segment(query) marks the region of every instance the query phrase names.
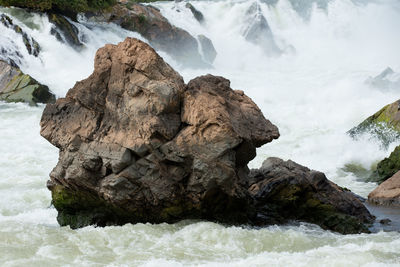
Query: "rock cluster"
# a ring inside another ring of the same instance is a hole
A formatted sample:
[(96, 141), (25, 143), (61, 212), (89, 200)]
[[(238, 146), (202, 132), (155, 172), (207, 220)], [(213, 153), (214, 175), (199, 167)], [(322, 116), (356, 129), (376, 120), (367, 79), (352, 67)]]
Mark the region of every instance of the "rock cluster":
[(48, 87), (39, 83), (30, 76), (23, 73), (18, 68), (0, 60), (0, 100), (11, 102), (25, 102), (34, 105), (38, 103), (51, 103), (55, 102), (55, 96), (50, 91)]
[(149, 5), (144, 5), (128, 1), (125, 3), (121, 2), (113, 6), (111, 10), (106, 10), (93, 13), (87, 13), (86, 16), (90, 21), (114, 23), (128, 30), (137, 32), (147, 39), (154, 48), (166, 52), (176, 60), (186, 66), (198, 68), (211, 66), (204, 62), (198, 50), (198, 45), (197, 40), (186, 31), (171, 24), (160, 12), (156, 7)]
[(141, 222), (174, 222), (184, 219), (204, 219), (233, 224), (264, 225), (298, 219), (318, 224), (322, 227), (343, 233), (367, 232), (366, 223), (371, 222), (372, 216), (354, 195), (328, 181), (322, 173), (312, 171), (293, 162), (285, 162), (277, 159), (267, 160), (261, 169), (250, 171), (246, 164), (256, 156), (256, 148), (279, 137), (278, 128), (265, 118), (255, 103), (240, 90), (232, 90), (228, 79), (210, 75), (195, 78), (185, 85), (181, 76), (176, 72), (148, 45), (136, 39), (129, 38), (117, 45), (107, 45), (96, 53), (95, 70), (89, 78), (79, 82), (68, 93), (66, 97), (46, 106), (41, 121), (41, 135), (60, 149), (59, 162), (50, 175), (48, 186), (52, 193), (53, 203), (58, 212), (58, 220), (61, 225), (69, 225), (74, 228), (94, 224), (99, 226)]

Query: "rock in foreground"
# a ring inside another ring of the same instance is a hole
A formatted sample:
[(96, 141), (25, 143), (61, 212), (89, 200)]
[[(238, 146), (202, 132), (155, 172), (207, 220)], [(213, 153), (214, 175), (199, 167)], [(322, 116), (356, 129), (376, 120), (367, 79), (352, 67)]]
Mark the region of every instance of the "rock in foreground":
[[(317, 223), (326, 228), (345, 233), (367, 231), (364, 224), (370, 221), (370, 215), (354, 196), (331, 183), (321, 173), (315, 178), (308, 169), (298, 175), (291, 166), (287, 168), (285, 181), (276, 183), (270, 178), (281, 180), (280, 172), (268, 174), (251, 175), (247, 165), (256, 155), (256, 148), (279, 137), (278, 128), (265, 119), (257, 105), (241, 91), (231, 89), (229, 80), (211, 75), (197, 77), (185, 85), (181, 76), (176, 72), (148, 45), (138, 40), (129, 38), (117, 45), (107, 45), (98, 51), (95, 60), (95, 71), (89, 78), (78, 83), (68, 93), (66, 97), (46, 107), (41, 122), (41, 135), (60, 149), (59, 162), (51, 173), (48, 187), (52, 192), (53, 203), (58, 211), (58, 220), (61, 225), (69, 225), (73, 228), (94, 224), (99, 226), (141, 222), (174, 222), (184, 219), (203, 219), (232, 224), (243, 224), (262, 225), (294, 219), (299, 219)], [(318, 219), (310, 219), (313, 215), (289, 215), (280, 212), (287, 207), (294, 208), (304, 202), (306, 206), (319, 207), (303, 211), (324, 209), (315, 216), (330, 216), (335, 221), (329, 224)], [(290, 190), (290, 205), (284, 204), (286, 190)], [(301, 184), (299, 192), (289, 186), (294, 183)], [(273, 196), (268, 193), (269, 188), (275, 188)], [(273, 212), (265, 212), (274, 207)]]
[(48, 87), (39, 83), (31, 77), (21, 72), (18, 68), (0, 60), (0, 100), (11, 102), (25, 102), (34, 105), (38, 103), (51, 103), (55, 102), (55, 97), (50, 91)]
[(400, 172), (397, 172), (397, 173), (377, 187), (377, 188), (368, 195), (368, 201), (374, 204), (381, 205), (400, 207)]

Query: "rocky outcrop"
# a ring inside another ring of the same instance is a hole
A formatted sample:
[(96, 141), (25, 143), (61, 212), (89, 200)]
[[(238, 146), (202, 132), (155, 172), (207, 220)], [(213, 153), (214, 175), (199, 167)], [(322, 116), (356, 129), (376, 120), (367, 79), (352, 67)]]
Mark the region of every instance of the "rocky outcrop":
[(59, 162), (50, 175), (48, 186), (52, 193), (53, 203), (58, 212), (58, 223), (76, 228), (92, 224), (101, 226), (105, 225), (144, 222), (174, 222), (184, 219), (203, 219), (233, 224), (253, 224), (262, 225), (296, 219), (319, 223), (322, 227), (345, 233), (367, 231), (364, 224), (371, 219), (370, 215), (353, 195), (329, 182), (322, 173), (313, 172), (294, 163), (278, 162), (271, 170), (266, 162), (261, 170), (250, 172), (246, 164), (256, 156), (256, 148), (279, 137), (278, 128), (266, 119), (254, 102), (241, 91), (231, 89), (229, 80), (211, 75), (197, 77), (185, 85), (181, 76), (176, 72), (147, 44), (135, 39), (128, 39), (117, 45), (107, 45), (96, 53), (95, 70), (89, 78), (78, 83), (61, 99), (45, 108), (41, 122), (41, 135), (60, 149)]
[(23, 31), (21, 27), (15, 24), (14, 23), (12, 19), (8, 16), (4, 14), (0, 14), (0, 22), (5, 26), (15, 31), (16, 33), (20, 35), (27, 50), (29, 54), (30, 54), (37, 57), (39, 54), (41, 49), (40, 46), (36, 40)]
[(204, 58), (208, 63), (212, 64), (214, 61), (217, 55), (217, 53), (213, 44), (211, 40), (205, 36), (203, 35), (198, 35), (198, 39), (200, 44), (200, 48), (202, 52)]
[(372, 222), (374, 218), (370, 214), (358, 198), (348, 190), (344, 189), (329, 181), (323, 173), (311, 170), (292, 161), (286, 161), (276, 158), (268, 158), (262, 165), (260, 169), (251, 171), (249, 180), (251, 185), (249, 191), (254, 198), (259, 221), (262, 225), (266, 222), (271, 224), (280, 223), (284, 223), (290, 220), (299, 220), (314, 223), (319, 225), (323, 228), (333, 230), (342, 233), (353, 233), (367, 231), (364, 223)]
[(246, 19), (244, 23), (246, 26), (243, 31), (243, 35), (247, 41), (253, 43), (262, 47), (266, 54), (271, 55), (280, 55), (281, 51), (276, 44), (271, 30), (266, 19), (262, 13), (260, 5), (258, 2), (254, 2), (245, 13)]
[(55, 36), (60, 42), (62, 42), (66, 43), (75, 48), (82, 48), (83, 44), (80, 40), (79, 36), (79, 32), (78, 28), (74, 25), (65, 17), (61, 15), (57, 14), (50, 14), (48, 15), (49, 21), (55, 26), (52, 26), (51, 30), (51, 34)]
[(391, 104), (387, 105), (373, 115), (369, 117), (357, 126), (351, 129), (348, 133), (354, 138), (366, 133), (370, 134), (375, 137), (382, 141), (382, 144), (386, 146), (400, 138), (400, 100), (399, 100)]
[(20, 70), (16, 67), (9, 64), (3, 61), (0, 61), (0, 100), (10, 102), (25, 102), (34, 105), (37, 103), (51, 103), (55, 102), (55, 97), (50, 91), (48, 87), (39, 83), (30, 76), (25, 74)]
[(125, 3), (119, 3), (109, 10), (95, 13), (87, 13), (86, 17), (91, 21), (114, 23), (128, 30), (137, 32), (147, 39), (152, 46), (156, 49), (166, 52), (179, 62), (187, 66), (196, 68), (209, 67), (211, 66), (204, 62), (198, 51), (198, 45), (197, 40), (186, 31), (172, 25), (160, 12), (156, 7), (129, 2)]
[(396, 172), (393, 176), (381, 184), (373, 191), (368, 195), (368, 201), (371, 203), (379, 205), (383, 205), (400, 207), (400, 172)]

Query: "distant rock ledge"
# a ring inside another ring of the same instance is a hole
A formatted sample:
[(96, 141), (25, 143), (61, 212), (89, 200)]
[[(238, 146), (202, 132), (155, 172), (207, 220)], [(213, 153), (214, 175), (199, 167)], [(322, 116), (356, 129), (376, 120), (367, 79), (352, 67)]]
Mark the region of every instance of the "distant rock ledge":
[(312, 171), (291, 161), (285, 161), (274, 158), (267, 159), (259, 170), (248, 170), (247, 163), (255, 157), (257, 148), (279, 137), (278, 128), (265, 118), (255, 103), (240, 90), (232, 90), (228, 79), (209, 75), (197, 77), (185, 85), (181, 76), (174, 70), (148, 45), (136, 39), (128, 38), (117, 45), (106, 45), (97, 52), (95, 60), (95, 70), (89, 78), (79, 82), (62, 98), (45, 108), (41, 122), (41, 135), (60, 149), (59, 162), (50, 175), (48, 186), (52, 193), (53, 204), (58, 211), (58, 223), (76, 228), (92, 225), (101, 226), (143, 222), (159, 223), (164, 222), (173, 223), (183, 219), (201, 219), (239, 225), (243, 224), (260, 226), (299, 220), (318, 224), (323, 228), (346, 234), (351, 233), (368, 232), (367, 225), (373, 221), (373, 217), (355, 195), (329, 181), (323, 173)]

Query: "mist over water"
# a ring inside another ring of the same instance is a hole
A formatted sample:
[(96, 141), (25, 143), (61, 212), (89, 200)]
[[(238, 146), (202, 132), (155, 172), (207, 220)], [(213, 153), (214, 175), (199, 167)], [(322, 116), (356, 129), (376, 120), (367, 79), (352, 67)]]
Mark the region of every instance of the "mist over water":
[[(259, 149), (250, 167), (259, 167), (267, 157), (274, 156), (292, 160), (325, 173), (329, 179), (365, 197), (377, 184), (368, 183), (343, 170), (346, 164), (359, 165), (368, 170), (392, 151), (397, 144), (384, 148), (368, 135), (356, 141), (350, 138), (346, 132), (385, 105), (400, 99), (400, 91), (374, 88), (364, 82), (368, 77), (379, 75), (387, 66), (400, 73), (400, 3), (394, 0), (356, 1), (346, 0), (293, 1), (247, 1), (191, 1), (205, 17), (205, 24), (198, 23), (184, 3), (162, 2), (153, 3), (171, 23), (188, 31), (194, 36), (203, 34), (212, 40), (218, 54), (212, 69), (200, 70), (184, 68), (164, 53), (160, 53), (184, 78), (186, 82), (195, 77), (209, 73), (230, 78), (232, 88), (244, 90), (258, 105), (268, 119), (279, 127), (281, 137)], [(50, 193), (45, 186), (48, 175), (57, 162), (58, 151), (39, 135), (39, 122), (44, 106), (32, 107), (22, 104), (0, 104), (0, 197), (0, 265), (9, 266), (78, 266), (136, 266), (263, 266), (267, 265), (292, 266), (400, 266), (400, 234), (393, 232), (364, 235), (341, 236), (308, 224), (250, 229), (243, 227), (229, 227), (207, 222), (183, 222), (172, 225), (164, 224), (158, 225), (142, 224), (100, 228), (88, 227), (77, 230), (57, 226), (55, 209), (50, 206)], [(20, 52), (14, 56), (23, 71), (51, 88), (58, 97), (63, 97), (75, 82), (92, 74), (95, 51), (107, 43), (117, 43), (129, 36), (145, 40), (136, 33), (126, 31), (114, 25), (91, 24), (83, 20), (74, 24), (79, 28), (85, 48), (80, 51), (60, 42), (50, 34), (51, 26), (46, 16), (8, 9), (0, 9), (0, 13), (6, 13), (41, 45), (42, 51), (37, 59), (28, 54), (21, 39), (16, 33), (0, 24), (0, 47), (12, 52)], [(247, 10), (254, 2), (258, 2), (283, 55), (276, 57), (267, 56), (263, 48), (249, 42), (242, 36)]]

